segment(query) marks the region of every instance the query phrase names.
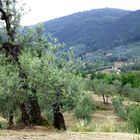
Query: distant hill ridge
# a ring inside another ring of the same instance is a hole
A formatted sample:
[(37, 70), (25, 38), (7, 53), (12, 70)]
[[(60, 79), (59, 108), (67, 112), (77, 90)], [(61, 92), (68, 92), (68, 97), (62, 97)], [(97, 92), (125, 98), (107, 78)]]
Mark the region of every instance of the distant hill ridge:
[(50, 32), (54, 37), (58, 38), (60, 42), (62, 42), (66, 44), (66, 49), (69, 49), (69, 47), (73, 47), (75, 51), (78, 55), (97, 50), (101, 49), (106, 50), (130, 43), (140, 41), (140, 10), (134, 11), (129, 11), (118, 9), (106, 8), (102, 8), (104, 9), (98, 9), (82, 12), (77, 13), (70, 15), (45, 22), (46, 34)]

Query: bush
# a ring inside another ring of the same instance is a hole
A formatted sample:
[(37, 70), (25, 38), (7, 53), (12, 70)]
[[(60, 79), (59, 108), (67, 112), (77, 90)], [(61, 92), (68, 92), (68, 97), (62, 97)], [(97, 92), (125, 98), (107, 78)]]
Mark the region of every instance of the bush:
[(78, 104), (75, 109), (74, 114), (76, 118), (76, 119), (80, 120), (81, 119), (85, 120), (90, 121), (92, 117), (92, 111), (90, 107), (88, 106), (82, 106), (79, 104)]
[(140, 107), (134, 107), (136, 108), (132, 108), (134, 109), (130, 111), (129, 116), (129, 123), (131, 124), (135, 131), (136, 132), (140, 133)]
[(95, 103), (91, 96), (84, 96), (82, 99), (77, 105), (74, 111), (74, 117), (75, 115), (76, 119), (81, 120), (82, 119), (88, 121), (88, 122), (91, 121), (93, 111), (94, 112), (96, 108), (96, 107)]
[(127, 120), (127, 111), (124, 105), (123, 104), (123, 99), (121, 97), (117, 97), (112, 99), (112, 104), (116, 114), (117, 114), (117, 117), (118, 115), (121, 119), (126, 120)]
[(3, 119), (0, 119), (0, 129), (7, 129), (8, 128), (8, 124), (7, 120)]

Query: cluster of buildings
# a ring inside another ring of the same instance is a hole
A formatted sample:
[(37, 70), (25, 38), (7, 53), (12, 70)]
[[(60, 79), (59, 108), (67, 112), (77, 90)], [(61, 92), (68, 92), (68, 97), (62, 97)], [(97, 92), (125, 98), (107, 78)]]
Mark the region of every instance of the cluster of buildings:
[(105, 69), (100, 72), (104, 73), (108, 73), (115, 72), (118, 74), (121, 72), (121, 68), (124, 66), (127, 66), (135, 63), (133, 62), (119, 61), (118, 62), (114, 62), (112, 66), (113, 67), (109, 69)]

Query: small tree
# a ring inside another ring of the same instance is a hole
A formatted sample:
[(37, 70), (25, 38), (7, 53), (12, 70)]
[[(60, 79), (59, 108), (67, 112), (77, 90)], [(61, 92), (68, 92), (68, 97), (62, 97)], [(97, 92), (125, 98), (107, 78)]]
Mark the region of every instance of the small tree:
[(122, 91), (123, 96), (128, 97), (129, 97), (132, 91), (131, 84), (127, 84), (123, 86)]
[(99, 94), (98, 95), (102, 96), (104, 104), (108, 103), (108, 100), (109, 96), (113, 94), (114, 92), (114, 87), (111, 85), (107, 84), (100, 80), (94, 85), (95, 89), (95, 93)]
[(130, 95), (129, 93), (129, 98), (132, 100), (137, 102), (139, 106), (140, 100), (140, 88), (132, 88), (131, 91)]
[(115, 89), (115, 94), (117, 94), (121, 96), (122, 96), (122, 83), (120, 81), (116, 80), (112, 82), (114, 83), (113, 84)]
[(96, 110), (96, 106), (94, 101), (91, 96), (87, 95), (85, 96), (83, 96), (83, 97), (78, 103), (74, 111), (74, 115), (78, 120), (81, 119), (88, 121), (88, 122), (91, 121), (92, 117), (92, 113)]
[(136, 108), (132, 108), (134, 109), (130, 111), (129, 116), (129, 122), (132, 126), (134, 128), (135, 132), (140, 133), (140, 107), (134, 107)]
[(112, 99), (112, 103), (115, 113), (122, 119), (126, 120), (127, 118), (127, 114), (128, 116), (127, 111), (124, 105), (123, 104), (123, 98), (119, 97), (116, 97)]

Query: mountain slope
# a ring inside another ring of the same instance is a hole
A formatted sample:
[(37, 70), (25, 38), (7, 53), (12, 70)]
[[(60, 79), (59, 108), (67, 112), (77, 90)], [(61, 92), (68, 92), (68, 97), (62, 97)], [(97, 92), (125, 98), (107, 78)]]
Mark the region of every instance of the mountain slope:
[[(46, 33), (50, 32), (54, 37), (58, 38), (60, 42), (66, 43), (66, 45), (69, 49), (72, 45), (74, 49), (78, 49), (78, 50), (82, 48), (83, 51), (80, 50), (80, 53), (83, 53), (100, 49), (108, 49), (114, 47), (115, 45), (122, 44), (120, 43), (120, 39), (119, 37), (123, 36), (123, 35), (122, 31), (124, 32), (130, 27), (126, 25), (125, 20), (128, 24), (130, 19), (132, 23), (130, 25), (131, 26), (133, 26), (135, 21), (133, 22), (132, 22), (131, 17), (133, 18), (133, 15), (139, 16), (136, 11), (134, 15), (132, 11), (127, 11), (118, 9), (114, 9), (104, 8), (105, 9), (100, 9), (83, 12), (78, 13), (60, 18), (45, 22), (46, 32)], [(123, 26), (126, 26), (126, 29), (123, 29)], [(122, 36), (118, 36), (121, 32)], [(130, 14), (130, 18), (129, 20), (129, 16)], [(119, 30), (117, 29), (120, 28)]]
[(122, 44), (126, 44), (134, 42), (140, 41), (140, 10), (139, 10), (132, 12), (129, 14), (118, 19), (117, 21), (112, 24), (111, 28), (113, 37), (114, 37), (113, 40), (116, 43), (115, 46), (122, 45)]

